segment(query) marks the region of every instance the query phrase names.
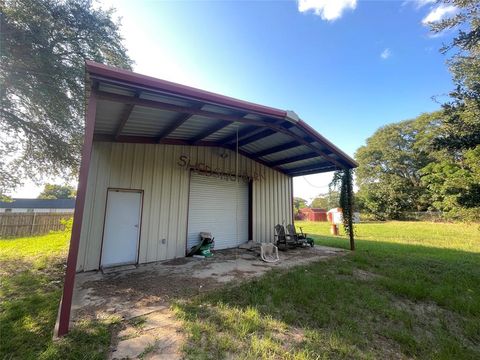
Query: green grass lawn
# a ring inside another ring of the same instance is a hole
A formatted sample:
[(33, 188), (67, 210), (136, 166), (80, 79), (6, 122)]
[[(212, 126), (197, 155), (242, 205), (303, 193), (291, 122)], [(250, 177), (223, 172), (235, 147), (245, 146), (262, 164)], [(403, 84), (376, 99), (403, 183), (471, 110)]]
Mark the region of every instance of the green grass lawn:
[[(363, 223), (357, 226), (357, 251), (346, 256), (286, 271), (272, 272), (260, 279), (176, 303), (175, 310), (184, 321), (189, 337), (185, 350), (188, 357), (205, 359), (232, 357), (255, 359), (263, 358), (310, 359), (338, 358), (381, 359), (409, 358), (428, 359), (480, 359), (480, 225), (446, 224), (418, 222)], [(329, 224), (298, 222), (297, 224), (314, 237), (317, 244), (348, 248), (347, 238), (329, 236)]]
[(66, 337), (56, 342), (52, 342), (53, 330), (56, 319), (63, 284), (64, 268), (69, 234), (60, 232), (37, 237), (0, 240), (0, 359), (104, 359), (110, 342), (110, 321), (98, 322), (83, 322)]
[[(188, 338), (185, 349), (186, 358), (297, 359), (351, 358), (368, 359), (416, 358), (421, 359), (480, 359), (480, 225), (444, 224), (417, 222), (361, 223), (357, 228), (357, 251), (346, 256), (293, 269), (271, 272), (260, 279), (176, 302), (173, 306), (176, 313), (184, 322)], [(52, 334), (60, 299), (68, 235), (64, 232), (44, 236), (0, 241), (0, 359), (105, 359), (110, 344), (112, 330), (119, 319), (82, 322), (60, 341), (52, 342)], [(296, 223), (315, 238), (317, 244), (348, 248), (348, 240), (344, 237), (331, 237), (327, 223)]]

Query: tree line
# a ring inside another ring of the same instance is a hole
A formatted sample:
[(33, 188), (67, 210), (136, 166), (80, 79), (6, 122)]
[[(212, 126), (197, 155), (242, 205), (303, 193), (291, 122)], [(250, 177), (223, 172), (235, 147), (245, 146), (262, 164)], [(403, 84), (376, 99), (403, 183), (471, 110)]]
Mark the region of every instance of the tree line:
[(356, 205), (359, 210), (372, 214), (379, 219), (401, 219), (404, 212), (411, 211), (441, 211), (453, 219), (479, 221), (480, 217), (480, 3), (476, 0), (444, 0), (457, 7), (457, 13), (452, 17), (430, 24), (431, 31), (438, 34), (448, 30), (456, 31), (453, 41), (443, 47), (440, 52), (451, 55), (447, 61), (455, 87), (449, 94), (449, 101), (443, 104), (440, 111), (423, 114), (414, 119), (384, 126), (377, 130), (355, 154), (355, 158), (359, 164), (356, 174), (356, 181), (359, 188), (356, 199)]

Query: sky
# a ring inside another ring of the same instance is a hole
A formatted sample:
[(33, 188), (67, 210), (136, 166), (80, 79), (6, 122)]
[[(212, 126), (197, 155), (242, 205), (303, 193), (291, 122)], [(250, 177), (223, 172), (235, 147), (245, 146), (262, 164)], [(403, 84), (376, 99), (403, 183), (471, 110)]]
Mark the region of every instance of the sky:
[[(121, 30), (130, 57), (135, 61), (134, 70), (141, 73), (238, 98), (286, 110), (293, 110), (305, 121), (351, 156), (380, 126), (414, 117), (440, 108), (439, 102), (453, 87), (444, 56), (438, 51), (451, 35), (447, 33), (433, 36), (426, 25), (455, 13), (455, 8), (436, 4), (434, 0), (396, 1), (327, 0), (273, 1), (191, 1), (103, 0), (97, 5), (106, 8), (113, 6), (122, 23)], [(320, 193), (327, 192), (331, 173), (294, 178), (294, 195), (310, 200)], [(32, 183), (13, 194), (18, 197), (36, 196), (39, 191)]]

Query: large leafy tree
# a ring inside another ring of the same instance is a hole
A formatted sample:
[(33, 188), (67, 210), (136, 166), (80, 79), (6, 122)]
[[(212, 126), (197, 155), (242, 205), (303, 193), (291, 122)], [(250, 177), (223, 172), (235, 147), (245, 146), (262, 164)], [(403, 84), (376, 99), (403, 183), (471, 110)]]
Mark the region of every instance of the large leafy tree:
[(399, 219), (404, 211), (418, 211), (427, 210), (431, 202), (427, 189), (421, 180), (422, 174), (421, 170), (433, 160), (429, 147), (436, 134), (442, 115), (441, 111), (430, 114), (424, 114), (415, 119), (384, 126), (375, 132), (367, 141), (366, 145), (359, 148), (354, 156), (359, 164), (356, 173), (356, 179), (359, 187), (358, 198), (364, 209), (380, 218), (390, 218)]
[(68, 177), (75, 176), (79, 161), (80, 148), (82, 141), (85, 98), (85, 83), (84, 61), (88, 59), (124, 68), (130, 68), (132, 63), (122, 43), (118, 24), (112, 19), (113, 10), (106, 11), (94, 8), (91, 0), (0, 0), (0, 11), (1, 40), (0, 47), (0, 194), (4, 193), (21, 183), (21, 179), (28, 178), (36, 180), (46, 175)]
[(480, 2), (476, 0), (446, 0), (442, 2), (455, 6), (457, 10), (454, 16), (431, 24), (431, 30), (437, 34), (449, 30), (455, 30), (456, 34), (451, 42), (440, 49), (443, 53), (451, 55), (448, 62), (456, 88), (450, 93), (450, 101), (443, 105), (444, 111), (443, 121), (439, 125), (439, 134), (433, 141), (434, 147), (442, 156), (437, 158), (437, 162), (425, 167), (423, 180), (433, 195), (436, 207), (462, 218), (479, 219), (480, 215), (480, 147)]
[(455, 30), (456, 34), (451, 42), (442, 48), (441, 52), (451, 55), (448, 62), (456, 88), (450, 93), (451, 100), (443, 105), (446, 115), (442, 124), (442, 132), (436, 141), (437, 147), (446, 147), (454, 151), (474, 148), (480, 144), (480, 2), (476, 0), (444, 0), (443, 2), (456, 7), (457, 11), (455, 15), (430, 24), (431, 31), (438, 34), (448, 30)]

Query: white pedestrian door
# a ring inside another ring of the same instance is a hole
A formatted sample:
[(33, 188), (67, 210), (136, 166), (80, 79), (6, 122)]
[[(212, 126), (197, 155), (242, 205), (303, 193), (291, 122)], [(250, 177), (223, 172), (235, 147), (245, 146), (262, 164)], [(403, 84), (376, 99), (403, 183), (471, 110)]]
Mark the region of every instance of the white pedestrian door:
[(211, 176), (205, 176), (193, 173), (191, 177), (189, 200), (188, 222), (187, 245), (187, 252), (200, 241), (199, 232), (211, 232), (215, 239), (215, 249), (223, 249), (232, 248), (248, 241), (248, 183), (241, 181), (239, 182), (222, 179)]
[(101, 265), (103, 267), (107, 267), (119, 265), (136, 263), (137, 259), (140, 228), (141, 207), (142, 199), (141, 192), (135, 191), (108, 190), (107, 202), (104, 229)]

